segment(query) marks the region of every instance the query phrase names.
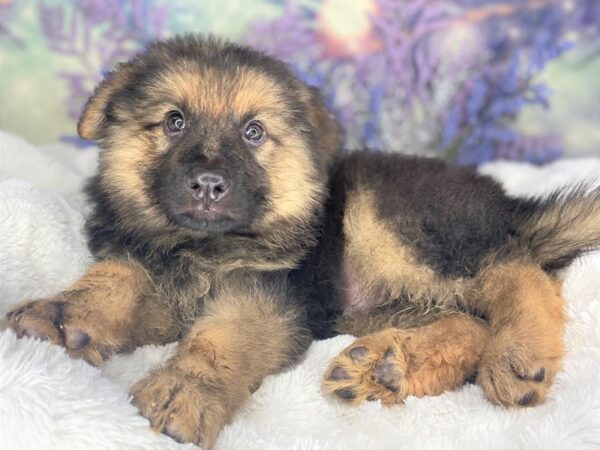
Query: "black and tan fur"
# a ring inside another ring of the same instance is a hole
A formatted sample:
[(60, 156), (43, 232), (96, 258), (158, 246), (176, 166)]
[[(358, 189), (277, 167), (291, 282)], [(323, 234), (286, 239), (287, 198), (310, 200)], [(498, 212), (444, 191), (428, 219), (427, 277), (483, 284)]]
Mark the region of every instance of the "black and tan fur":
[[(145, 53), (120, 66), (103, 81), (85, 107), (78, 129), (83, 138), (97, 140), (102, 149), (99, 168), (87, 189), (93, 210), (87, 222), (89, 245), (97, 261), (72, 288), (52, 298), (22, 304), (8, 314), (6, 324), (22, 336), (37, 337), (64, 346), (71, 355), (99, 365), (115, 352), (129, 351), (139, 345), (180, 340), (175, 357), (132, 388), (133, 400), (154, 428), (180, 440), (211, 446), (222, 428), (265, 377), (294, 362), (313, 338), (345, 332), (361, 337), (333, 361), (324, 376), (323, 389), (349, 402), (378, 399), (387, 404), (399, 403), (408, 395), (435, 395), (475, 377), (491, 401), (505, 405), (528, 406), (543, 401), (561, 363), (565, 314), (555, 271), (600, 242), (600, 193), (556, 195), (545, 201), (509, 199), (496, 183), (467, 169), (451, 168), (435, 160), (359, 152), (337, 157), (339, 131), (315, 91), (298, 80), (284, 64), (247, 48), (210, 39), (187, 36), (152, 45)], [(211, 204), (197, 201), (196, 174), (207, 171), (225, 179)], [(249, 123), (259, 120), (267, 131), (266, 140), (252, 145), (241, 136)], [(186, 127), (174, 134), (166, 126), (172, 110), (183, 113)]]
[(563, 267), (588, 246), (599, 244), (592, 227), (600, 232), (599, 193), (556, 196), (545, 201), (509, 199), (495, 182), (464, 168), (452, 168), (439, 161), (404, 156), (357, 152), (340, 159), (332, 170), (331, 191), (322, 240), (313, 257), (317, 263), (304, 268), (316, 282), (315, 294), (327, 297), (321, 303), (338, 305), (337, 310), (344, 312), (332, 320), (334, 331), (363, 336), (331, 363), (325, 378), (324, 389), (352, 402), (376, 397), (387, 403), (399, 402), (407, 395), (437, 394), (475, 376), (491, 401), (509, 406), (533, 405), (542, 402), (560, 365), (563, 352), (564, 315), (559, 282), (551, 271)]
[[(337, 147), (338, 126), (325, 109), (317, 92), (301, 83), (284, 64), (237, 45), (188, 36), (156, 44), (130, 62), (121, 65), (102, 82), (84, 109), (78, 128), (81, 137), (97, 140), (102, 150), (97, 174), (86, 187), (93, 209), (86, 225), (90, 247), (97, 261), (75, 286), (51, 299), (21, 305), (8, 314), (8, 325), (20, 334), (43, 338), (67, 348), (70, 354), (98, 365), (115, 352), (128, 351), (139, 345), (180, 340), (179, 349), (169, 364), (132, 388), (134, 400), (153, 427), (183, 441), (201, 442), (209, 448), (220, 430), (267, 374), (274, 373), (293, 362), (310, 343), (310, 332), (299, 295), (287, 281), (287, 273), (298, 265), (316, 241), (327, 188), (327, 171)], [(230, 184), (227, 196), (217, 204), (220, 209), (218, 220), (194, 216), (195, 200), (189, 195), (188, 179), (194, 170), (221, 174)], [(241, 137), (246, 123), (252, 119), (264, 123), (268, 138), (260, 146), (252, 146)], [(175, 136), (167, 134), (164, 121), (171, 111), (180, 111), (186, 118), (186, 131)]]

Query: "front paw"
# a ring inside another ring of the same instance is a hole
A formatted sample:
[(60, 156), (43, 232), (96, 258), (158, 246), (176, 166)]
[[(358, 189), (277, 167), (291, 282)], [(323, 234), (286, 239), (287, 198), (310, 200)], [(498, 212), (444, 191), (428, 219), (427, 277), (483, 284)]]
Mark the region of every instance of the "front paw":
[(179, 442), (190, 442), (200, 445), (207, 449), (212, 446), (220, 431), (230, 420), (235, 409), (235, 402), (225, 386), (218, 380), (196, 374), (188, 374), (175, 367), (167, 367), (154, 373), (137, 383), (131, 390), (133, 401), (140, 411), (150, 422), (152, 428), (169, 436)]
[(477, 381), (484, 391), (489, 400), (500, 405), (517, 407), (534, 406), (544, 401), (556, 375), (560, 368), (563, 351), (563, 346), (560, 339), (556, 334), (540, 332), (535, 332), (535, 327), (521, 330), (513, 328), (507, 328), (491, 338), (484, 352), (480, 366)]
[(30, 337), (42, 340), (47, 340), (56, 345), (63, 345), (63, 328), (62, 323), (64, 306), (64, 302), (45, 300), (40, 300), (36, 301), (29, 301), (21, 303), (8, 312), (5, 317), (4, 327), (13, 330), (18, 337)]
[(94, 324), (88, 320), (91, 313), (78, 310), (67, 302), (59, 295), (55, 299), (28, 301), (17, 306), (7, 313), (3, 327), (11, 329), (20, 337), (30, 337), (51, 342), (53, 344), (62, 346), (67, 350), (70, 356), (77, 358), (82, 358), (94, 365), (100, 365), (108, 355), (111, 344), (107, 342), (102, 343), (99, 331), (103, 325), (101, 321)]

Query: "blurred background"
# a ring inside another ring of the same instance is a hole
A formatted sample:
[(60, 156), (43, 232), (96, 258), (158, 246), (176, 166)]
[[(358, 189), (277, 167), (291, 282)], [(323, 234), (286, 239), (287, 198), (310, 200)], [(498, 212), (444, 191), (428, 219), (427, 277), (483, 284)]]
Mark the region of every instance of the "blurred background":
[(305, 81), (320, 88), (328, 105), (346, 130), (346, 147), (437, 155), (462, 164), (477, 164), (496, 159), (526, 160), (540, 164), (563, 156), (600, 155), (600, 0), (192, 0), (0, 0), (0, 129), (24, 136), (33, 143), (72, 142), (84, 149), (87, 143), (77, 140), (75, 126), (81, 108), (95, 86), (116, 62), (128, 59), (153, 40), (185, 32), (211, 33), (253, 45), (288, 62)]

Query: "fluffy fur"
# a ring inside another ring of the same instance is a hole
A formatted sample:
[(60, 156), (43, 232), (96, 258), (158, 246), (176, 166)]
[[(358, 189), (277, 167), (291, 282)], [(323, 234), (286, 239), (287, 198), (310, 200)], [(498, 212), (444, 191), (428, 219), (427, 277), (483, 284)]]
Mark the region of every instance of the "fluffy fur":
[(510, 199), (496, 183), (468, 169), (452, 168), (438, 161), (362, 152), (336, 158), (338, 130), (314, 90), (301, 83), (284, 64), (247, 48), (215, 40), (190, 36), (157, 43), (107, 77), (87, 104), (78, 126), (81, 137), (98, 140), (102, 150), (99, 167), (87, 190), (93, 209), (87, 224), (90, 248), (98, 261), (73, 287), (49, 299), (23, 303), (8, 313), (6, 325), (21, 335), (45, 339), (94, 364), (100, 364), (115, 352), (129, 351), (140, 344), (181, 341), (169, 363), (132, 387), (133, 401), (154, 428), (180, 441), (210, 445), (265, 377), (292, 364), (308, 345), (310, 338), (347, 330), (364, 335), (379, 330), (335, 359), (326, 375), (324, 390), (354, 403), (364, 399), (400, 402), (408, 395), (435, 395), (475, 377), (491, 401), (508, 406), (527, 406), (542, 403), (561, 365), (565, 319), (559, 284), (551, 272), (595, 244), (600, 231), (595, 220), (599, 202), (597, 191), (543, 201)]
[(267, 375), (279, 371), (297, 359), (311, 341), (300, 294), (287, 282), (288, 271), (298, 266), (310, 248), (315, 245), (327, 187), (327, 171), (337, 147), (338, 126), (322, 105), (318, 92), (301, 83), (284, 64), (251, 49), (213, 39), (188, 36), (154, 44), (140, 56), (120, 66), (100, 84), (84, 109), (78, 128), (81, 137), (97, 140), (102, 149), (98, 170), (86, 189), (93, 209), (86, 223), (89, 246), (97, 261), (83, 277), (69, 289), (49, 299), (24, 303), (6, 314), (7, 324), (21, 336), (33, 336), (66, 347), (71, 355), (99, 365), (115, 352), (129, 351), (142, 343), (164, 343), (180, 339), (179, 349), (167, 367), (151, 375), (132, 389), (135, 403), (155, 428), (181, 441), (192, 441), (210, 447), (223, 427)]
[[(479, 449), (484, 441), (501, 447), (592, 448), (600, 446), (600, 388), (596, 380), (600, 365), (600, 331), (598, 324), (600, 254), (594, 253), (577, 260), (564, 273), (563, 293), (567, 302), (568, 321), (565, 339), (568, 351), (561, 371), (545, 405), (516, 412), (492, 406), (476, 384), (437, 397), (407, 398), (405, 404), (387, 408), (375, 401), (352, 407), (322, 394), (318, 384), (330, 360), (355, 340), (351, 336), (341, 336), (314, 343), (300, 364), (281, 374), (267, 378), (218, 439), (214, 448), (283, 449), (374, 449), (397, 446)], [(0, 392), (0, 421), (5, 425), (0, 435), (0, 449), (41, 448), (124, 448), (136, 443), (143, 448), (187, 448), (165, 436), (153, 432), (128, 399), (128, 388), (149, 373), (149, 369), (165, 363), (175, 350), (174, 343), (164, 347), (146, 346), (130, 354), (115, 355), (99, 370), (77, 360), (69, 359), (62, 348), (32, 339), (16, 339), (12, 332), (0, 333)], [(4, 220), (0, 221), (0, 254), (0, 312), (6, 312), (20, 299), (49, 296), (64, 289), (84, 272), (90, 263), (82, 232), (83, 213), (79, 192), (83, 177), (94, 172), (97, 151), (91, 148), (83, 152), (63, 144), (39, 149), (0, 131), (0, 159), (6, 163), (1, 165), (0, 200), (5, 207)], [(513, 195), (546, 194), (555, 188), (600, 175), (600, 160), (593, 159), (561, 161), (544, 167), (515, 163), (494, 163), (481, 170), (498, 177)], [(464, 429), (480, 431), (465, 434)]]

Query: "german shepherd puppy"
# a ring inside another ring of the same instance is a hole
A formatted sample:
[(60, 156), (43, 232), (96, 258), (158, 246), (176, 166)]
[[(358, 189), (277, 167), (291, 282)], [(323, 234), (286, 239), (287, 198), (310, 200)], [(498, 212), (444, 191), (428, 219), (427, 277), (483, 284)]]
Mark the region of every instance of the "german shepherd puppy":
[(542, 403), (561, 364), (565, 318), (559, 282), (553, 274), (591, 246), (600, 244), (600, 192), (557, 194), (544, 201), (509, 199), (496, 183), (465, 168), (453, 168), (435, 160), (360, 152), (338, 157), (339, 129), (324, 107), (317, 92), (305, 85), (281, 62), (245, 47), (208, 38), (186, 36), (155, 44), (108, 75), (86, 105), (77, 128), (82, 139), (96, 139), (102, 150), (98, 170), (86, 189), (93, 208), (87, 222), (88, 243), (96, 261), (75, 285), (52, 298), (27, 302), (8, 313), (5, 324), (20, 336), (37, 337), (65, 347), (69, 354), (99, 365), (114, 353), (129, 351), (140, 345), (179, 341), (175, 357), (132, 388), (133, 400), (152, 427), (180, 441), (212, 446), (219, 432), (266, 376), (293, 363), (314, 338), (344, 332), (362, 336), (333, 361), (324, 376), (323, 389), (350, 403), (379, 399), (386, 404), (400, 403), (408, 395), (435, 395), (475, 378), (491, 401), (512, 407)]

